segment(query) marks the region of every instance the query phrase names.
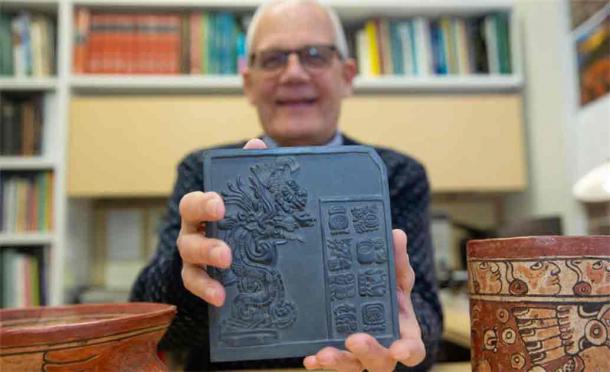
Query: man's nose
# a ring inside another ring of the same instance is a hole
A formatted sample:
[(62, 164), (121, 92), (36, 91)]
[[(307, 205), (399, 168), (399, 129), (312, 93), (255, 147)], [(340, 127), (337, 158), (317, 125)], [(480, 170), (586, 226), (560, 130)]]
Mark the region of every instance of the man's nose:
[(280, 82), (284, 83), (299, 82), (308, 81), (310, 76), (307, 71), (301, 63), (299, 57), (296, 53), (291, 53), (288, 57), (284, 71), (282, 73)]

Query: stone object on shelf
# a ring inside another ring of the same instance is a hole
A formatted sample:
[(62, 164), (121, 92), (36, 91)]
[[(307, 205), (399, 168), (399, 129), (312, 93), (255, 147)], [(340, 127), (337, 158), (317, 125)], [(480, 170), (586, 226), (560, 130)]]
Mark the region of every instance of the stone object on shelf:
[(221, 193), (226, 209), (225, 218), (217, 223), (207, 223), (207, 235), (225, 240), (232, 249), (233, 259), (231, 269), (209, 271), (223, 283), (227, 291), (226, 303), (219, 308), (209, 306), (211, 360), (218, 361), (266, 359), (312, 355), (325, 346), (344, 348), (345, 337), (356, 332), (369, 332), (387, 347), (399, 337), (398, 328), (393, 251), (388, 186), (385, 165), (372, 148), (360, 146), (284, 148), (257, 150), (212, 150), (204, 154), (204, 190)]
[(610, 236), (587, 236), (579, 237), (557, 236), (540, 236), (515, 238), (480, 240), (470, 241), (468, 245), (468, 260), (473, 371), (504, 370), (545, 371), (596, 371), (607, 370), (610, 357)]
[(58, 307), (44, 307), (4, 309), (0, 310), (0, 370), (5, 371), (55, 370), (158, 371), (167, 371), (166, 367), (157, 356), (157, 344), (165, 332), (176, 312), (175, 306), (155, 303), (125, 303), (121, 304), (70, 305)]

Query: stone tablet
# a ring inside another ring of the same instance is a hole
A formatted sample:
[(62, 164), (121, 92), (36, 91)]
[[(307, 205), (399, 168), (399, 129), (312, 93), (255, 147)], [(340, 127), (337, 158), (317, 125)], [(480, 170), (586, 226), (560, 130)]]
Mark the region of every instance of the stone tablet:
[(267, 359), (312, 355), (327, 345), (343, 349), (345, 338), (354, 332), (366, 332), (376, 337), (383, 345), (388, 346), (399, 337), (388, 187), (385, 165), (372, 148), (361, 146), (309, 147), (256, 150), (209, 150), (204, 155), (204, 190), (221, 193), (226, 209), (225, 218), (217, 223), (207, 223), (207, 235), (225, 240), (232, 249), (232, 268), (225, 270), (209, 269), (212, 276), (223, 283), (227, 294), (225, 303), (220, 309), (209, 305), (211, 361), (228, 361)]

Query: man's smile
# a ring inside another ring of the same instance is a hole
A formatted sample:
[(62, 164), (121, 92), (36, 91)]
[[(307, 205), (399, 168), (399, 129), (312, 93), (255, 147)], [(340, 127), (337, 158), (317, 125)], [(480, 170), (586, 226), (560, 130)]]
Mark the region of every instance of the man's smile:
[(283, 98), (279, 99), (276, 99), (275, 103), (279, 106), (286, 107), (307, 107), (312, 105), (316, 103), (317, 102), (317, 98)]

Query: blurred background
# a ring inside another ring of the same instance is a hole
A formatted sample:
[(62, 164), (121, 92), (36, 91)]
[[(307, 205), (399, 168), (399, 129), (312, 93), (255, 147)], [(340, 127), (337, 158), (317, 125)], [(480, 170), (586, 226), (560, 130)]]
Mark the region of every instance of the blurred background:
[[(260, 134), (256, 113), (243, 99), (238, 71), (245, 64), (245, 31), (258, 0), (26, 0), (3, 0), (0, 5), (0, 268), (2, 280), (2, 307), (125, 301), (134, 278), (153, 253), (178, 160), (194, 149), (251, 138)], [(447, 327), (441, 360), (468, 360), (470, 339), (466, 291), (465, 249), (468, 239), (528, 235), (610, 234), (610, 5), (605, 1), (519, 0), (350, 1), (330, 0), (343, 21), (359, 71), (353, 96), (345, 102), (341, 119), (341, 130), (360, 141), (393, 148), (416, 157), (426, 166), (432, 187), (431, 226)]]

